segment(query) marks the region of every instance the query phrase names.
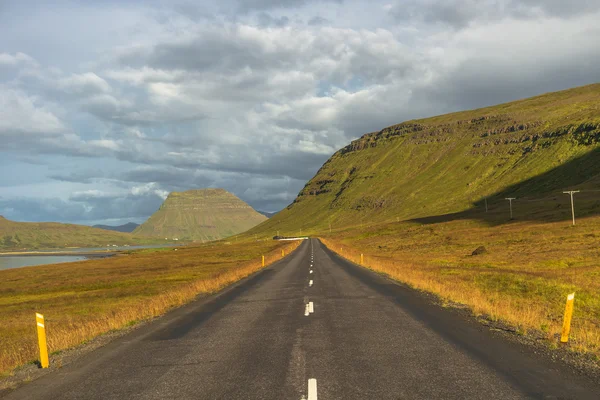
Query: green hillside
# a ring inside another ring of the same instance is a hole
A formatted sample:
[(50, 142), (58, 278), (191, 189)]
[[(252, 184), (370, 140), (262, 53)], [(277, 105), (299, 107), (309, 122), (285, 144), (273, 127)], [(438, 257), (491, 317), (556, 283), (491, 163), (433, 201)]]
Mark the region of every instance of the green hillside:
[(167, 238), (175, 238), (189, 240), (215, 240), (234, 235), (247, 230), (266, 220), (265, 216), (257, 212), (247, 204), (232, 194), (223, 189), (202, 189), (183, 192), (172, 192), (158, 210), (144, 223), (134, 230), (134, 235), (140, 235)]
[[(252, 232), (271, 233), (279, 229), (282, 234), (296, 234), (301, 228), (306, 233), (326, 230), (330, 222), (334, 228), (435, 216), (483, 209), (486, 197), (490, 208), (506, 207), (505, 197), (517, 197), (521, 203), (557, 197), (565, 188), (596, 189), (600, 183), (600, 83), (486, 108), (409, 121), (367, 134), (335, 153), (306, 185), (292, 204)], [(584, 203), (586, 212), (593, 212), (600, 204), (594, 199), (579, 195), (579, 201)], [(523, 218), (542, 218), (539, 210)], [(553, 214), (562, 216), (570, 210), (563, 209)]]
[[(596, 84), (482, 109), (405, 122), (364, 136), (335, 153), (306, 185), (292, 204), (264, 223), (245, 234), (246, 238), (302, 234), (317, 235), (329, 249), (352, 261), (416, 288), (437, 295), (442, 306), (469, 309), (477, 319), (492, 328), (511, 331), (550, 348), (558, 348), (567, 294), (577, 293), (568, 349), (580, 354), (587, 353), (600, 367), (600, 275), (598, 243), (600, 228), (600, 85)], [(572, 226), (570, 197), (562, 192), (569, 189), (581, 190), (575, 197), (576, 226)], [(515, 198), (511, 220), (507, 197)]]
[(102, 247), (108, 245), (134, 245), (156, 243), (156, 239), (135, 237), (127, 233), (113, 232), (87, 226), (49, 222), (15, 222), (0, 216), (0, 250), (19, 250), (42, 249), (74, 247)]

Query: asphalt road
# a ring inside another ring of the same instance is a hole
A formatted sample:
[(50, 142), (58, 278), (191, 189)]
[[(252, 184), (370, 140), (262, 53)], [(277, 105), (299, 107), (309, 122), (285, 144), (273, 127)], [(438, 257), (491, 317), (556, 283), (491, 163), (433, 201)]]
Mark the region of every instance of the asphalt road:
[(600, 399), (600, 387), (561, 364), (555, 363), (456, 313), (432, 304), (422, 295), (339, 258), (327, 250), (316, 240), (305, 241), (292, 255), (217, 295), (187, 305), (9, 394), (5, 399), (225, 399), (229, 400), (280, 399), (487, 399)]

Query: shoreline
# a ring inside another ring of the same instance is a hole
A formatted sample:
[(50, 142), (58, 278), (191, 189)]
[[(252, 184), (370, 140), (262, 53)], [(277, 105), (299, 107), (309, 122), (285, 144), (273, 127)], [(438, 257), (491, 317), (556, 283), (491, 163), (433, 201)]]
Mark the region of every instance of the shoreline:
[(113, 256), (119, 253), (119, 251), (114, 251), (107, 250), (109, 251), (83, 252), (62, 252), (58, 251), (54, 252), (22, 252), (0, 253), (0, 257), (11, 257), (15, 256), (22, 257), (49, 256), (79, 256), (89, 258), (104, 258)]

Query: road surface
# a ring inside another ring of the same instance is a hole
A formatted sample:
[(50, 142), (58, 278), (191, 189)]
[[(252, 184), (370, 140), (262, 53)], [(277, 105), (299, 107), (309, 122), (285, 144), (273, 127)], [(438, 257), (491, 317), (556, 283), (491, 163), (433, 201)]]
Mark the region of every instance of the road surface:
[(428, 399), (600, 399), (600, 387), (559, 364), (555, 364), (525, 347), (505, 340), (498, 334), (458, 314), (430, 303), (422, 295), (339, 258), (314, 239), (305, 241), (292, 255), (215, 296), (191, 303), (9, 394), (5, 399), (218, 399), (235, 400), (264, 399), (322, 399)]

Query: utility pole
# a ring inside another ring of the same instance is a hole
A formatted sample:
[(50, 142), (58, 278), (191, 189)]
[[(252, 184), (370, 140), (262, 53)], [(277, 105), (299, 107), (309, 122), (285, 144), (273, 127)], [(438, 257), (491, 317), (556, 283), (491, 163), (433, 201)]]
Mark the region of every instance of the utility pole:
[(572, 222), (573, 226), (575, 226), (575, 222), (574, 205), (574, 197), (573, 197), (575, 193), (579, 193), (581, 191), (566, 191), (562, 192), (565, 194), (569, 194), (570, 196), (571, 202), (572, 218)]
[(507, 198), (504, 200), (508, 200), (509, 201), (510, 209), (510, 218), (512, 221), (513, 217), (512, 202), (512, 201), (517, 199), (515, 198)]

